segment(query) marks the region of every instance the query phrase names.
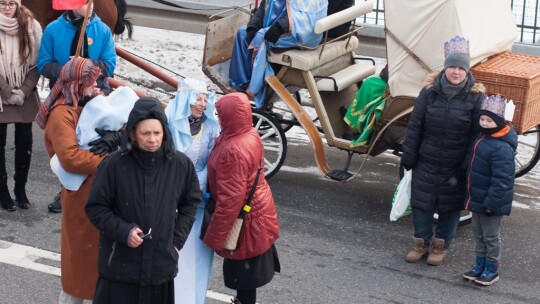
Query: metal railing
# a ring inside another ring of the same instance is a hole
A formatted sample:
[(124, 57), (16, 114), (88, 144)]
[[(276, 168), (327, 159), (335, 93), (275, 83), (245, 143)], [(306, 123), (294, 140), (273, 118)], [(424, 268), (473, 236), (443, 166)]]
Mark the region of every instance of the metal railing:
[[(512, 10), (519, 32), (518, 39), (515, 41), (528, 44), (540, 44), (540, 0), (512, 0), (511, 3)], [(385, 16), (384, 13), (384, 7), (383, 0), (377, 0), (375, 8), (370, 14), (366, 15), (358, 20), (364, 23), (383, 25)]]

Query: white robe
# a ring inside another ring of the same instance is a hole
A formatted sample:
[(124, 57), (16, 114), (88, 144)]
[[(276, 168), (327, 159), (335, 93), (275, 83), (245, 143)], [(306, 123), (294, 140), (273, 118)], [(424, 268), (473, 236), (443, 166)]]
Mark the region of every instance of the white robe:
[[(178, 273), (174, 281), (175, 287), (175, 303), (198, 304), (205, 303), (207, 290), (212, 268), (214, 252), (199, 239), (205, 203), (204, 200), (199, 206), (196, 213), (196, 218), (187, 240), (179, 254), (178, 267)], [(207, 160), (214, 145), (214, 140), (219, 134), (219, 128), (216, 122), (212, 120), (208, 120), (203, 123), (200, 133), (193, 137), (192, 145), (184, 152), (191, 160), (195, 165), (201, 189), (205, 194), (207, 186)]]

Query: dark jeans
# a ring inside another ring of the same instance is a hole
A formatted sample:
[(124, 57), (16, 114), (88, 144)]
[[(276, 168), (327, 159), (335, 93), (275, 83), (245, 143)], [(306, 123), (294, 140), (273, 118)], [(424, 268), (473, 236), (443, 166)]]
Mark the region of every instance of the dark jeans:
[[(433, 216), (436, 210), (427, 211), (413, 207), (414, 235), (415, 237), (423, 239), (426, 246), (430, 246), (433, 235)], [(449, 247), (455, 235), (459, 223), (460, 211), (444, 213), (439, 214), (438, 223), (436, 224), (435, 235), (436, 238), (440, 238), (445, 240), (445, 248)]]

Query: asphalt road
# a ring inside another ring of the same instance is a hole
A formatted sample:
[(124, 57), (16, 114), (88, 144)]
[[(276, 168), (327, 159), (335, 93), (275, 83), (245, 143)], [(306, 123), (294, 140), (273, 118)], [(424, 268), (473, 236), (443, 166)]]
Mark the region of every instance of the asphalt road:
[[(537, 234), (540, 229), (540, 182), (538, 169), (516, 182), (515, 206), (511, 216), (504, 219), (502, 228), (503, 246), (501, 265), (501, 281), (490, 287), (479, 287), (461, 280), (461, 274), (469, 268), (473, 260), (474, 241), (470, 226), (460, 227), (454, 243), (444, 264), (438, 267), (429, 266), (424, 263), (410, 264), (403, 260), (411, 245), (412, 225), (410, 216), (394, 222), (389, 221), (390, 202), (397, 183), (397, 157), (385, 154), (369, 160), (361, 176), (346, 184), (330, 181), (321, 177), (317, 172), (309, 144), (304, 142), (289, 143), (288, 156), (283, 168), (269, 181), (276, 200), (282, 234), (276, 245), (280, 256), (282, 270), (271, 283), (259, 290), (258, 299), (259, 303), (540, 303), (539, 263), (540, 245)], [(58, 183), (49, 168), (48, 159), (43, 144), (42, 131), (34, 126), (34, 152), (27, 193), (33, 205), (30, 209), (9, 213), (0, 209), (0, 240), (59, 253), (60, 221), (61, 215), (48, 213), (47, 206), (59, 189)], [(0, 303), (56, 303), (61, 281), (58, 276), (6, 263), (5, 246), (0, 243)], [(222, 259), (216, 256), (210, 290), (231, 295), (231, 291), (223, 286), (221, 271)], [(341, 168), (347, 154), (334, 149), (327, 149), (330, 166)], [(13, 161), (13, 138), (8, 136), (7, 159)], [(38, 258), (39, 263), (59, 267), (58, 261)], [(9, 177), (13, 175), (12, 161), (8, 162)], [(224, 303), (210, 298), (209, 304)], [(12, 137), (13, 131), (11, 126), (7, 131)], [(360, 159), (357, 155), (354, 159), (357, 166)]]

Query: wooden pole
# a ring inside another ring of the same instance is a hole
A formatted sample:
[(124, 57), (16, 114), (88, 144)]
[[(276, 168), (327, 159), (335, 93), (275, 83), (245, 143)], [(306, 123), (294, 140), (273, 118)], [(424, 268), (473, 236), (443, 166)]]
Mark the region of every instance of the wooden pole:
[(77, 45), (76, 51), (74, 56), (79, 58), (81, 47), (82, 47), (86, 29), (90, 15), (90, 13), (93, 7), (93, 0), (89, 0), (83, 23), (81, 29), (80, 34)]

